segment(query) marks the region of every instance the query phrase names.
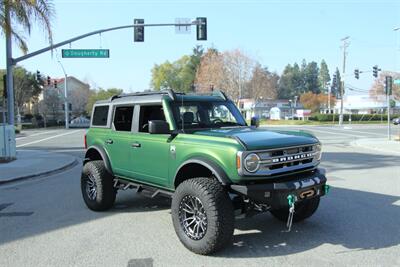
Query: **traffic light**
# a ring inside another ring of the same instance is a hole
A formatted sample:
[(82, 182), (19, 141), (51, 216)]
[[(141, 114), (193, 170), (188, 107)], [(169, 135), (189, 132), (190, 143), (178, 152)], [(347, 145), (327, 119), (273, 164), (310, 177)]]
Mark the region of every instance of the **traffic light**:
[(392, 76), (386, 76), (385, 79), (385, 91), (386, 95), (391, 95), (392, 93), (392, 87), (393, 81)]
[(6, 79), (7, 77), (5, 73), (3, 76), (3, 98), (6, 99), (7, 99), (7, 79)]
[(51, 80), (50, 76), (47, 76), (47, 86), (50, 86), (51, 84)]
[(207, 39), (207, 18), (203, 17), (199, 17), (196, 19), (198, 23), (196, 26), (197, 40), (202, 41), (208, 40)]
[(36, 73), (36, 79), (39, 83), (41, 80), (41, 74), (39, 70), (37, 70)]
[(377, 65), (373, 66), (373, 75), (376, 79), (378, 76), (378, 70), (379, 70)]
[(355, 69), (354, 72), (355, 78), (358, 79), (359, 79), (359, 73), (360, 73), (359, 69)]
[[(144, 26), (139, 26), (141, 27), (134, 27), (134, 42), (144, 42)], [(144, 24), (144, 19), (134, 19), (134, 24)]]
[(332, 83), (332, 87), (335, 88), (336, 88), (337, 79), (336, 74), (333, 74)]
[(57, 84), (57, 80), (54, 80), (54, 88), (57, 89), (58, 88)]

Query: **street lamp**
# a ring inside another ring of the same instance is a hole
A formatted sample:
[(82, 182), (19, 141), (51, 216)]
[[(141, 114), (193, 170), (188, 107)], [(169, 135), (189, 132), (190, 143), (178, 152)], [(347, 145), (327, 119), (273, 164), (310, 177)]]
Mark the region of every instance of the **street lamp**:
[(67, 96), (68, 98), (67, 89), (67, 79), (68, 77), (64, 67), (63, 66), (63, 65), (59, 59), (57, 52), (56, 54), (57, 60), (61, 67), (64, 74), (64, 101), (65, 119), (65, 128), (68, 129), (69, 129), (69, 118), (68, 101)]

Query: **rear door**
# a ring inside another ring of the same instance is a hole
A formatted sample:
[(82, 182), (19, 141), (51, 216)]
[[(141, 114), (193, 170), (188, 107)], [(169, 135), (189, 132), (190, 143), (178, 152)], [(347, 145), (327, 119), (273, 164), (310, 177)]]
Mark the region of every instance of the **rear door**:
[(132, 133), (132, 125), (134, 109), (134, 105), (122, 105), (120, 106), (114, 106), (112, 120), (111, 130), (108, 137), (105, 141), (105, 145), (109, 154), (109, 158), (114, 172), (117, 175), (123, 176), (128, 178), (133, 175), (132, 171), (131, 149), (132, 151), (131, 145), (133, 136)]

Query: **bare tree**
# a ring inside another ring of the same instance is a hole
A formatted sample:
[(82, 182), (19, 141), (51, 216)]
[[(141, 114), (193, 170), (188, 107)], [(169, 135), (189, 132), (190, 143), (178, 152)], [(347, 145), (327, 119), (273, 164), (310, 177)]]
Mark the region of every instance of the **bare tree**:
[(223, 56), (224, 62), (224, 74), (226, 86), (226, 93), (237, 103), (245, 94), (246, 86), (251, 79), (252, 74), (255, 63), (255, 61), (239, 49), (235, 49), (235, 50), (224, 52)]
[(39, 113), (46, 119), (47, 116), (50, 115), (52, 119), (56, 121), (59, 120), (60, 116), (60, 106), (61, 108), (63, 102), (58, 91), (51, 89), (45, 89), (44, 93), (43, 94), (43, 98), (44, 99), (39, 102)]
[(253, 70), (252, 75), (248, 88), (247, 97), (254, 99), (256, 101), (262, 98), (267, 99), (276, 99), (277, 95), (277, 92), (279, 76), (275, 73), (268, 72), (268, 69), (264, 68), (257, 62)]
[[(369, 92), (370, 96), (375, 99), (379, 99), (381, 95), (385, 95), (385, 77), (388, 76), (392, 76), (393, 80), (398, 79), (400, 79), (400, 73), (396, 72), (381, 72), (378, 79), (375, 80)], [(393, 97), (396, 99), (400, 100), (400, 85), (397, 85), (393, 84), (392, 91)]]
[(68, 97), (69, 101), (72, 105), (72, 109), (71, 111), (73, 116), (77, 117), (78, 116), (85, 115), (86, 113), (86, 108), (88, 101), (90, 93), (90, 91), (88, 87), (83, 87), (75, 90), (71, 90)]
[(224, 82), (224, 70), (223, 59), (222, 55), (214, 49), (208, 49), (206, 53), (202, 56), (200, 64), (196, 74), (195, 85), (196, 83), (196, 90), (199, 92), (210, 92), (213, 88), (218, 89), (224, 90), (226, 86)]

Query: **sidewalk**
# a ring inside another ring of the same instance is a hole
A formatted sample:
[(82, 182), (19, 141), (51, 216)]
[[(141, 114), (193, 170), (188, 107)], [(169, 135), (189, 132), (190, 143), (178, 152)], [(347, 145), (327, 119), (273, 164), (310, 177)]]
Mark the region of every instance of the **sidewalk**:
[(358, 139), (354, 141), (351, 142), (351, 145), (374, 150), (389, 153), (393, 155), (399, 155), (400, 157), (400, 141), (389, 140), (386, 138), (364, 138), (362, 139)]
[(77, 159), (74, 157), (66, 154), (46, 152), (47, 151), (31, 150), (17, 150), (17, 160), (7, 163), (0, 163), (0, 184), (6, 183), (19, 180), (31, 178), (43, 175), (48, 175), (61, 170), (65, 169), (74, 165), (77, 163)]

